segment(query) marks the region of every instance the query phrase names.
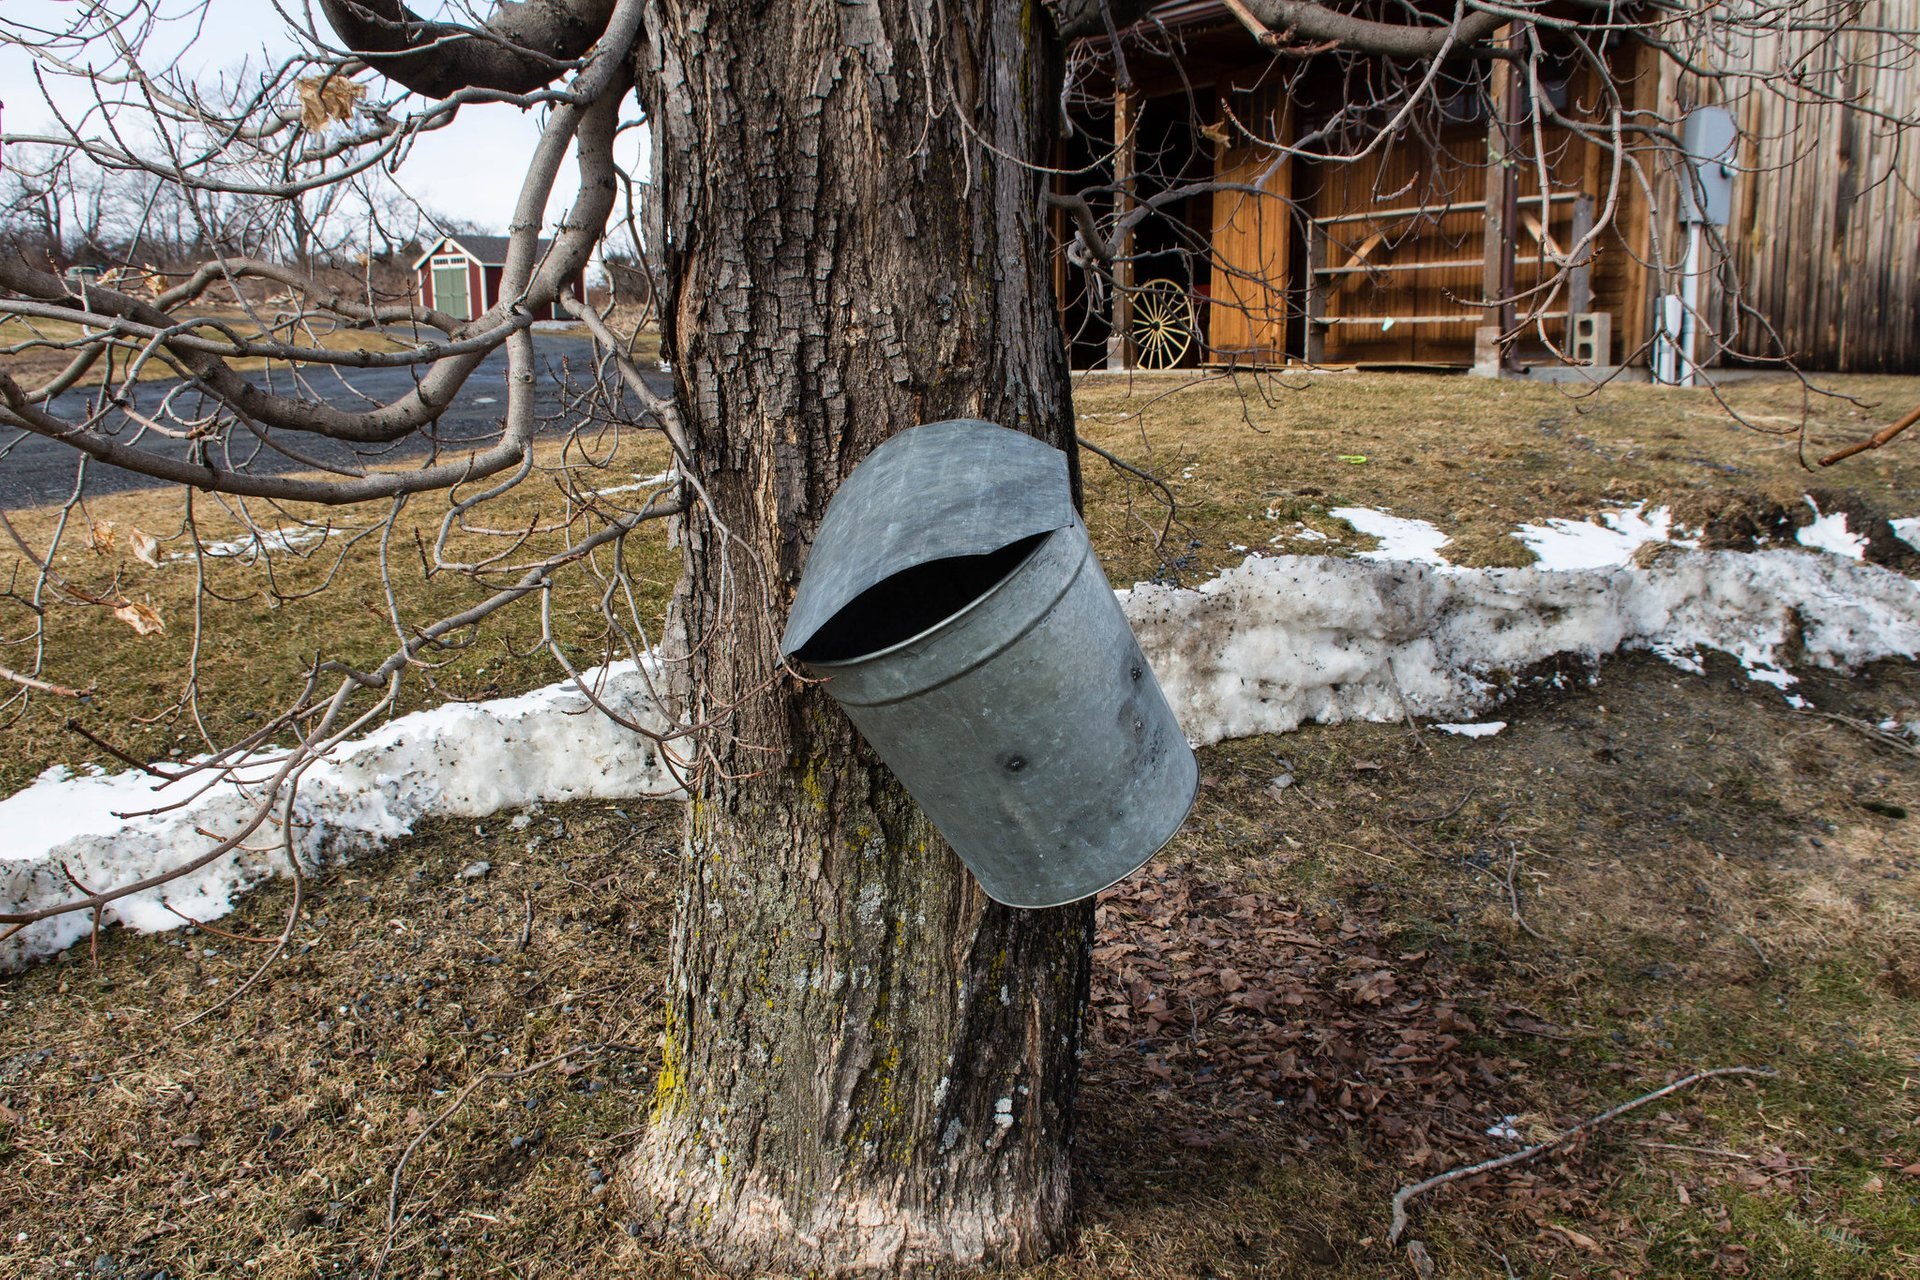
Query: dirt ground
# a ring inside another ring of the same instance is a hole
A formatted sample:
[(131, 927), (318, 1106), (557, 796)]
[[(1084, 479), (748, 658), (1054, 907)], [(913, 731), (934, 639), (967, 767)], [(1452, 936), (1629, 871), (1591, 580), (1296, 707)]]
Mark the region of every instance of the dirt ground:
[[(1920, 719), (1920, 669), (1888, 662), (1849, 677), (1802, 670), (1803, 712), (1723, 659), (1698, 676), (1631, 655), (1535, 688), (1496, 713), (1511, 727), (1478, 741), (1400, 725), (1315, 727), (1205, 750), (1201, 799), (1183, 833), (1146, 871), (1104, 896), (1077, 1149), (1078, 1234), (1033, 1280), (1129, 1277), (1633, 1275), (1900, 1276), (1920, 1274), (1920, 851), (1916, 757), (1860, 726)], [(0, 985), (0, 1272), (30, 1276), (368, 1275), (393, 1231), (384, 1274), (403, 1276), (705, 1275), (699, 1263), (650, 1241), (611, 1183), (650, 1093), (681, 815), (673, 804), (577, 805), (429, 826), (383, 853), (313, 880), (295, 953), (231, 1006), (185, 1027), (250, 972), (291, 899), (282, 884), (212, 927), (144, 938), (116, 932)], [(1618, 387), (1586, 400), (1557, 389), (1436, 378), (1332, 375), (1290, 391), (1091, 381), (1081, 390), (1082, 431), (1168, 479), (1182, 500), (1170, 530), (1152, 491), (1087, 458), (1089, 520), (1114, 580), (1194, 581), (1299, 527), (1328, 533), (1332, 555), (1370, 545), (1328, 512), (1351, 504), (1434, 520), (1463, 564), (1520, 562), (1514, 523), (1656, 500), (1744, 545), (1789, 539), (1816, 485), (1878, 515), (1920, 516), (1920, 473), (1898, 445), (1821, 476), (1798, 468), (1796, 439), (1731, 426), (1706, 393)], [(136, 727), (176, 696), (186, 628), (140, 639), (97, 612), (69, 611), (54, 625), (77, 666), (49, 674), (100, 690), (87, 710), (144, 755), (191, 746), (179, 716)], [(263, 566), (222, 561), (199, 678), (226, 728), (275, 696), (273, 646), (305, 646), (315, 618), (247, 586)], [(1704, 1082), (1521, 1167), (1445, 1186), (1412, 1203), (1415, 1255), (1384, 1240), (1396, 1188), (1533, 1142), (1690, 1072), (1739, 1064), (1779, 1074)], [(1812, 452), (1862, 437), (1920, 399), (1920, 380), (1851, 379), (1813, 409)], [(435, 673), (434, 696), (496, 696), (541, 681), (507, 636)], [(6, 728), (0, 784), (80, 756), (51, 701)], [(174, 618), (187, 617), (188, 570), (133, 563), (121, 544), (71, 555)], [(1730, 389), (1744, 413), (1790, 425), (1799, 391), (1779, 379)], [(383, 620), (348, 597), (325, 621), (342, 642), (378, 644)], [(156, 496), (125, 495), (86, 514), (165, 531)], [(279, 567), (373, 581), (364, 561)], [(663, 599), (673, 554), (635, 550)]]
[[(1778, 1077), (1711, 1082), (1625, 1118), (1541, 1161), (1416, 1200), (1413, 1231), (1439, 1274), (1898, 1276), (1920, 1269), (1920, 853), (1907, 816), (1920, 802), (1914, 759), (1822, 714), (1794, 711), (1725, 662), (1696, 677), (1639, 656), (1506, 707), (1507, 731), (1478, 741), (1394, 725), (1315, 728), (1205, 751), (1202, 799), (1184, 833), (1147, 871), (1104, 897), (1076, 1164), (1082, 1209), (1075, 1243), (1038, 1278), (1415, 1275), (1383, 1238), (1395, 1187), (1529, 1142), (1700, 1067), (1756, 1065)], [(296, 954), (228, 1009), (174, 1031), (247, 973), (289, 899), (284, 887), (258, 896), (218, 930), (101, 938), (97, 967), (83, 947), (0, 988), (0, 1255), (19, 1276), (365, 1275), (386, 1241), (393, 1170), (406, 1152), (388, 1274), (434, 1276), (702, 1275), (698, 1262), (653, 1246), (608, 1182), (649, 1097), (679, 817), (673, 804), (588, 804), (439, 826), (313, 884)], [(1820, 711), (1867, 722), (1920, 711), (1920, 672), (1888, 663), (1849, 679), (1809, 673), (1802, 690)]]

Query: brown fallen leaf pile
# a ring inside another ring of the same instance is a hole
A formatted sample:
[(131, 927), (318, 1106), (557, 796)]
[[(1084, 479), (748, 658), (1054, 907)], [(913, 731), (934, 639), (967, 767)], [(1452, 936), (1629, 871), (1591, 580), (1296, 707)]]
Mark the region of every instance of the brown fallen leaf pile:
[[(1163, 1092), (1169, 1124), (1193, 1126), (1200, 1111), (1213, 1121), (1348, 1133), (1360, 1128), (1388, 1141), (1411, 1164), (1427, 1164), (1436, 1150), (1487, 1150), (1487, 1128), (1513, 1100), (1514, 1087), (1501, 1077), (1507, 1061), (1487, 1056), (1468, 1043), (1479, 1031), (1425, 951), (1398, 952), (1384, 935), (1382, 915), (1360, 904), (1310, 912), (1285, 897), (1209, 883), (1189, 868), (1168, 867), (1151, 877), (1137, 877), (1104, 895), (1098, 907), (1088, 1067), (1093, 1074)], [(1210, 1134), (1203, 1128), (1190, 1130), (1190, 1144), (1205, 1146)]]

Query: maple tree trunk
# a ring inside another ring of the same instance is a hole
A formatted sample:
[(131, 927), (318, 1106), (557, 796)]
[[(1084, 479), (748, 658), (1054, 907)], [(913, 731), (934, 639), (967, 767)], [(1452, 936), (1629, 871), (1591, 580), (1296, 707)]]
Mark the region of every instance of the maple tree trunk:
[(1091, 904), (1031, 913), (993, 905), (823, 691), (782, 668), (777, 643), (812, 536), (839, 481), (888, 435), (925, 421), (972, 415), (1068, 445), (1072, 421), (1066, 360), (1051, 297), (1041, 174), (1020, 163), (1050, 156), (1060, 86), (1046, 13), (1039, 5), (883, 0), (823, 5), (654, 0), (646, 15), (658, 206), (666, 237), (664, 344), (674, 365), (696, 473), (711, 501), (685, 520), (685, 577), (676, 605), (687, 633), (690, 716), (717, 724), (689, 814), (661, 1074), (628, 1187), (664, 1230), (730, 1268), (882, 1273), (946, 1262), (1029, 1261), (1058, 1245), (1069, 1219), (1068, 1140), (1087, 979)]

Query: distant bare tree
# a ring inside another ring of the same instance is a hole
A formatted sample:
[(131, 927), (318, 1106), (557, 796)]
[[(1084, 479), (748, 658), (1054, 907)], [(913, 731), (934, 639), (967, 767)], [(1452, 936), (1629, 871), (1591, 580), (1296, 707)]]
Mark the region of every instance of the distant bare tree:
[(18, 253), (34, 255), (60, 268), (66, 265), (69, 195), (74, 189), (69, 169), (72, 153), (58, 148), (15, 147), (4, 170), (0, 170), (0, 233), (8, 237)]

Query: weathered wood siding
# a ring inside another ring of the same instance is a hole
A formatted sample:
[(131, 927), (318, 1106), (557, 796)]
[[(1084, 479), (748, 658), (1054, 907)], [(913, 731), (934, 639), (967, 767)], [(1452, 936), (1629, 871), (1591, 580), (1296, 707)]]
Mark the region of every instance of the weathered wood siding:
[[(1484, 304), (1486, 200), (1499, 198), (1490, 120), (1446, 124), (1437, 141), (1403, 134), (1356, 161), (1313, 165), (1295, 179), (1294, 192), (1308, 216), (1322, 221), (1315, 266), (1340, 268), (1346, 273), (1323, 277), (1324, 339), (1321, 356), (1327, 363), (1471, 364), (1475, 327), (1497, 323), (1498, 313)], [(1568, 284), (1538, 290), (1560, 270), (1547, 251), (1566, 253), (1576, 242), (1576, 196), (1586, 196), (1591, 214), (1608, 222), (1589, 261), (1590, 309), (1613, 315), (1612, 361), (1637, 362), (1647, 331), (1643, 286), (1645, 199), (1626, 176), (1614, 186), (1606, 147), (1549, 124), (1537, 131), (1524, 119), (1515, 131), (1521, 151), (1516, 169), (1520, 206), (1513, 237), (1521, 351), (1527, 361), (1552, 361), (1567, 345)], [(1567, 113), (1601, 119), (1602, 90), (1591, 72), (1582, 72), (1567, 85)], [(1635, 103), (1641, 88), (1624, 66), (1615, 69), (1624, 99)], [(1542, 169), (1549, 199), (1542, 213)]]
[(1740, 351), (1757, 357), (1788, 356), (1807, 369), (1920, 373), (1920, 137), (1885, 117), (1912, 118), (1920, 106), (1920, 73), (1893, 30), (1920, 28), (1920, 0), (1867, 0), (1854, 29), (1831, 38), (1810, 33), (1775, 35), (1725, 49), (1726, 62), (1782, 74), (1797, 69), (1801, 88), (1788, 92), (1783, 78), (1746, 91), (1731, 104), (1745, 136), (1727, 240), (1739, 294), (1751, 313), (1723, 302), (1722, 323)]
[[(1647, 365), (1662, 295), (1681, 292), (1685, 240), (1675, 154), (1663, 139), (1696, 106), (1723, 102), (1735, 112), (1744, 136), (1732, 215), (1702, 303), (1717, 338), (1699, 349), (1706, 365), (1787, 358), (1810, 370), (1920, 372), (1920, 130), (1904, 127), (1920, 104), (1920, 0), (1864, 0), (1839, 34), (1823, 28), (1833, 13), (1757, 39), (1711, 23), (1685, 57), (1717, 74), (1695, 77), (1658, 49), (1626, 40), (1610, 45), (1605, 55), (1626, 123), (1618, 168), (1608, 139), (1608, 96), (1597, 72), (1583, 64), (1566, 83), (1565, 114), (1591, 122), (1598, 141), (1522, 122), (1514, 281), (1521, 298), (1520, 359), (1549, 362), (1567, 340), (1562, 317), (1527, 323), (1526, 308), (1565, 314), (1567, 295), (1528, 294), (1551, 271), (1527, 215), (1564, 251), (1574, 243), (1577, 217), (1603, 223), (1589, 267), (1590, 310), (1612, 316), (1611, 363)], [(1217, 192), (1193, 231), (1208, 245), (1191, 272), (1208, 364), (1275, 363), (1313, 353), (1327, 363), (1469, 364), (1477, 326), (1496, 322), (1487, 301), (1485, 211), (1441, 208), (1498, 195), (1488, 121), (1455, 117), (1408, 129), (1357, 159), (1272, 162), (1273, 152), (1246, 135), (1306, 139), (1355, 96), (1329, 59), (1276, 79), (1270, 61), (1247, 49), (1243, 31), (1190, 18), (1179, 55), (1130, 47), (1138, 97), (1185, 95), (1204, 124), (1217, 180), (1261, 185), (1266, 193)], [(1303, 325), (1313, 267), (1348, 268), (1344, 275), (1320, 276), (1319, 312), (1337, 324)], [(1541, 216), (1536, 136), (1545, 154), (1546, 186), (1557, 196), (1585, 194), (1590, 214), (1557, 197)], [(1332, 155), (1341, 145), (1320, 140), (1309, 149)], [(1256, 103), (1253, 85), (1274, 86)]]

